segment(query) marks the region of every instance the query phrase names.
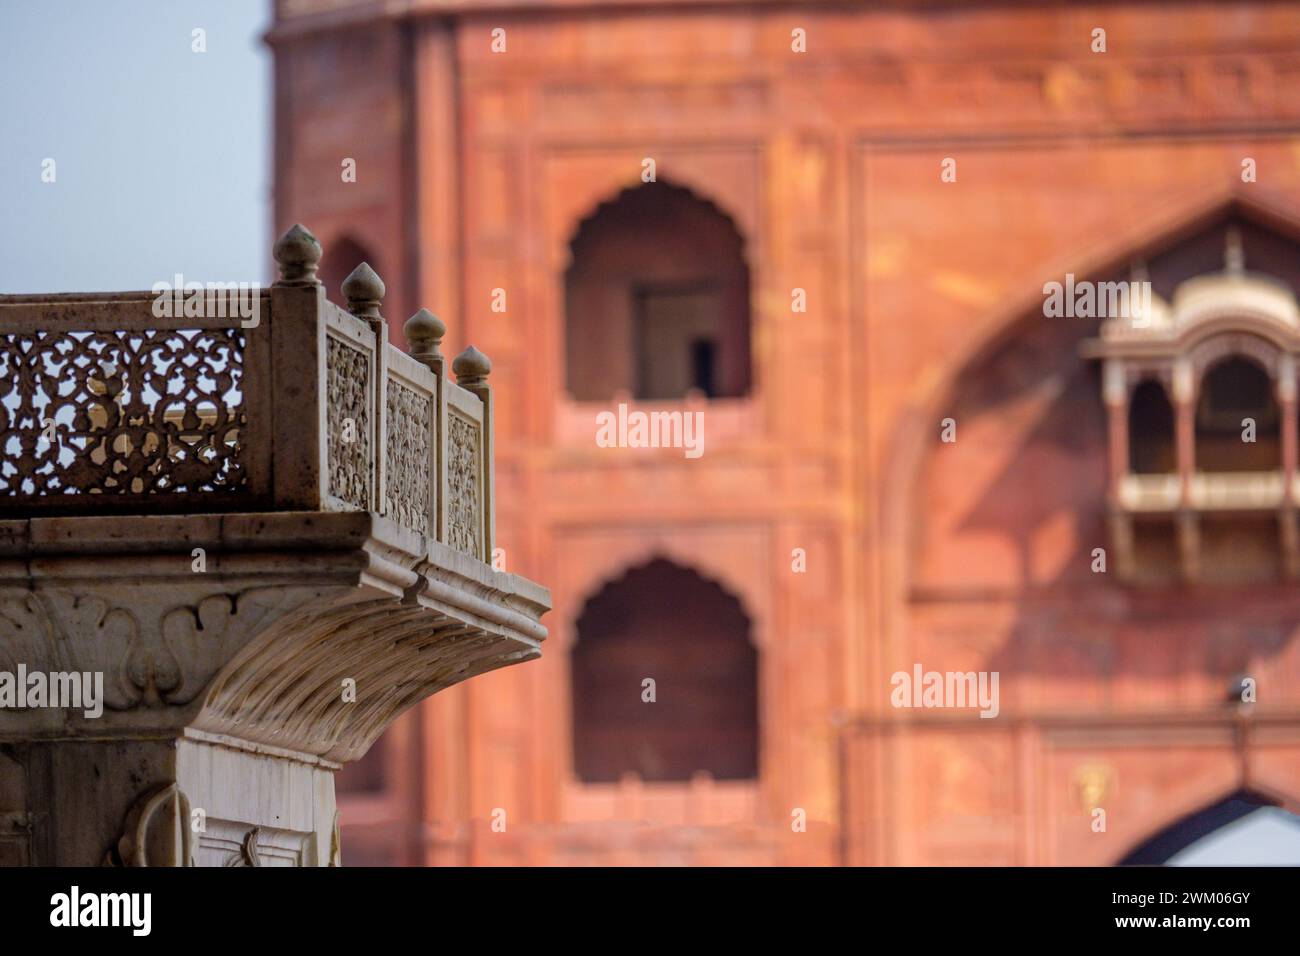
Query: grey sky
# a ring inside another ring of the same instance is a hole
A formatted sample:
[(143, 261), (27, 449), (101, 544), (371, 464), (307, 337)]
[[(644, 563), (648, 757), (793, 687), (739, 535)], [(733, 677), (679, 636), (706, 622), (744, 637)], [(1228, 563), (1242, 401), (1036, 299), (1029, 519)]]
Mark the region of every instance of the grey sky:
[[(145, 289), (177, 272), (197, 281), (266, 281), (269, 276), (271, 157), (271, 56), (260, 39), (270, 20), (270, 0), (0, 0), (0, 215), (0, 292), (28, 292)], [(193, 29), (205, 28), (207, 53), (191, 52)], [(42, 183), (42, 162), (54, 158), (56, 182)]]

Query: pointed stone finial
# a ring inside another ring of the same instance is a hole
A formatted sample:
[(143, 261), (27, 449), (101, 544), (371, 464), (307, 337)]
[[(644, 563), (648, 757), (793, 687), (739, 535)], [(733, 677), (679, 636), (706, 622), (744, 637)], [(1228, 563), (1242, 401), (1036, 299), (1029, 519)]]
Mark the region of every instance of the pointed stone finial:
[(463, 387), (468, 388), (485, 385), (491, 369), (491, 364), (488, 357), (471, 345), (453, 360), (452, 368), (457, 378), (457, 382)]
[(361, 262), (342, 283), (341, 290), (347, 301), (348, 311), (357, 317), (374, 322), (383, 321), (378, 308), (386, 291), (384, 283), (368, 263)]
[(305, 286), (320, 285), (316, 272), (322, 253), (320, 242), (303, 224), (296, 223), (274, 243), (273, 254), (278, 264), (280, 276), (275, 284), (281, 286)]
[(411, 357), (437, 372), (442, 371), (443, 357), (438, 349), (446, 331), (446, 326), (437, 316), (422, 307), (405, 322), (403, 330)]
[(1226, 272), (1238, 275), (1243, 273), (1245, 268), (1244, 250), (1240, 230), (1235, 225), (1228, 229), (1225, 240), (1224, 266)]

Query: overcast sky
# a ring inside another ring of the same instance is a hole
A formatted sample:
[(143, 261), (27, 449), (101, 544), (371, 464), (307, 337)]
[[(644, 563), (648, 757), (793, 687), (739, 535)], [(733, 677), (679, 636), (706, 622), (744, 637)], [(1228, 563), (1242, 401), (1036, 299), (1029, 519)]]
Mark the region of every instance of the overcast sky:
[[(270, 0), (0, 0), (0, 259), (0, 292), (30, 292), (146, 289), (178, 272), (198, 281), (267, 281), (272, 272), (269, 258), (271, 163), (271, 57), (260, 39), (270, 21)], [(192, 52), (194, 29), (206, 30), (206, 53)], [(41, 181), (46, 159), (53, 159), (54, 182)]]

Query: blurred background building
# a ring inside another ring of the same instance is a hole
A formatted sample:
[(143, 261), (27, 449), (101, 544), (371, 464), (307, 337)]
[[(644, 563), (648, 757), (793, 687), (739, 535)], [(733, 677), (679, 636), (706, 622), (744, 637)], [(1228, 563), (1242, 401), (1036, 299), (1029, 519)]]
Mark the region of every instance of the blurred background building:
[[(1221, 845), (1249, 817), (1267, 827), (1247, 862), (1300, 862), (1291, 812), (1300, 807), (1300, 645), (1296, 365), (1300, 335), (1300, 17), (1289, 3), (811, 3), (597, 0), (278, 0), (274, 25), (275, 231), (302, 220), (322, 239), (328, 293), (363, 258), (389, 283), (383, 308), (395, 332), (419, 305), (439, 311), (457, 336), (446, 355), (474, 341), (511, 385), (497, 394), (498, 541), (506, 568), (547, 583), (556, 597), (542, 661), (484, 677), (425, 702), (342, 777), (345, 861), (355, 864), (1097, 864), (1168, 861), (1214, 830)], [(597, 447), (595, 415), (618, 408), (704, 412), (704, 454)], [(893, 708), (891, 674), (923, 670), (1000, 673), (1000, 713)], [(1127, 320), (1045, 316), (1043, 285), (1078, 280), (1152, 282), (1152, 309)], [(1239, 440), (1244, 417), (1257, 422), (1257, 441)]]

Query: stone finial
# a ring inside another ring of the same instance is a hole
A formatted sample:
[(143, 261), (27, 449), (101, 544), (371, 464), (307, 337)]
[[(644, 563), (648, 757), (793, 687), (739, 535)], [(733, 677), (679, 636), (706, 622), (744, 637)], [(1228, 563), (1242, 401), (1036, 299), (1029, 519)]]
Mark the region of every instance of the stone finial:
[(438, 348), (446, 332), (446, 326), (437, 316), (422, 307), (407, 320), (403, 327), (409, 354), (418, 361), (436, 371), (441, 371), (443, 358)]
[(274, 243), (273, 254), (278, 264), (280, 276), (275, 284), (282, 286), (307, 286), (320, 285), (317, 276), (317, 267), (322, 255), (321, 245), (314, 235), (302, 224), (296, 223)]
[(457, 378), (458, 384), (466, 388), (486, 385), (486, 379), (491, 369), (491, 364), (488, 357), (471, 345), (453, 360), (452, 368)]
[(1240, 231), (1235, 225), (1228, 229), (1225, 239), (1224, 266), (1226, 272), (1238, 275), (1244, 273), (1245, 263), (1244, 250)]
[(347, 301), (348, 311), (360, 318), (375, 321), (383, 321), (378, 308), (386, 290), (384, 283), (368, 263), (361, 262), (341, 284), (341, 290)]

